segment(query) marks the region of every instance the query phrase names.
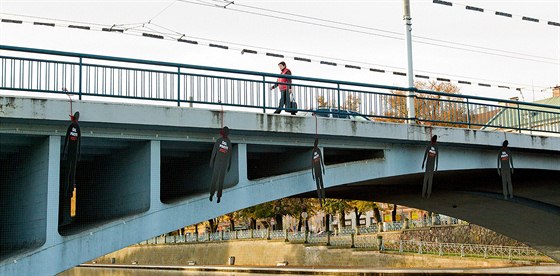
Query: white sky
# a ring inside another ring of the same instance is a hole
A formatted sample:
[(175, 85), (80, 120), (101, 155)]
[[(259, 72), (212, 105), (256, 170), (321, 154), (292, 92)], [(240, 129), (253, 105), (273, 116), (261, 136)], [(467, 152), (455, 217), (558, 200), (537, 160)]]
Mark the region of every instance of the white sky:
[[(9, 13), (109, 25), (147, 22), (172, 3), (170, 7), (156, 17), (151, 22), (186, 35), (186, 39), (197, 40), (206, 45), (195, 45), (122, 34), (19, 24), (0, 23), (0, 44), (7, 45), (155, 60), (278, 73), (277, 63), (284, 59), (294, 75), (401, 86), (407, 86), (407, 78), (366, 71), (369, 67), (406, 72), (406, 54), (405, 41), (311, 25), (237, 12), (229, 9), (247, 10), (260, 13), (266, 12), (244, 8), (240, 4), (314, 17), (400, 33), (387, 35), (404, 38), (404, 26), (401, 0), (323, 1), (249, 1), (239, 0), (224, 9), (171, 0), (161, 1), (88, 1), (84, 0), (44, 1), (0, 0), (0, 18), (71, 24), (59, 21), (18, 17)], [(535, 99), (551, 97), (551, 90), (545, 88), (560, 84), (560, 27), (547, 25), (547, 21), (560, 22), (560, 0), (492, 1), (453, 1), (454, 7), (433, 4), (431, 0), (411, 0), (413, 36), (442, 40), (513, 52), (500, 54), (524, 58), (532, 61), (446, 48), (413, 42), (415, 73), (437, 77), (447, 77), (453, 80), (463, 80), (493, 84), (492, 88), (470, 85), (460, 86), (464, 94), (503, 98), (520, 96), (518, 91), (495, 88), (498, 84), (523, 88), (525, 100), (532, 100), (534, 87)], [(358, 70), (297, 61), (287, 57), (283, 59), (249, 54), (241, 55), (239, 51), (210, 48), (207, 41), (200, 38), (224, 41), (219, 44), (257, 50), (261, 53), (267, 52), (255, 47), (277, 49), (276, 53), (361, 66), (366, 69)], [(476, 6), (487, 10), (483, 13), (469, 11), (457, 4)], [(514, 14), (513, 18), (498, 17), (489, 9)], [(520, 15), (541, 19), (540, 23), (522, 21)], [(185, 0), (196, 3), (211, 3), (217, 0)], [(378, 33), (374, 31), (337, 25), (341, 27)], [(340, 62), (334, 58), (356, 62)], [(254, 46), (235, 46), (235, 43)], [(359, 62), (378, 65), (364, 65)]]

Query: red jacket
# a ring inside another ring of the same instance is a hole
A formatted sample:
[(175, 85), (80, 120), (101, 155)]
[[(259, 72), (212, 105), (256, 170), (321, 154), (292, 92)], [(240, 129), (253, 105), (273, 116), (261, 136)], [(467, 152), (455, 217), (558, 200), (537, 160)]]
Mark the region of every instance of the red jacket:
[[(278, 84), (274, 85), (280, 88), (279, 89), (282, 91), (284, 91), (290, 89), (291, 89), (291, 87), (290, 85), (282, 84), (280, 83), (292, 83), (292, 80), (289, 78), (278, 78), (277, 80)], [(283, 75), (291, 75), (291, 71), (287, 68), (284, 68), (281, 73)]]

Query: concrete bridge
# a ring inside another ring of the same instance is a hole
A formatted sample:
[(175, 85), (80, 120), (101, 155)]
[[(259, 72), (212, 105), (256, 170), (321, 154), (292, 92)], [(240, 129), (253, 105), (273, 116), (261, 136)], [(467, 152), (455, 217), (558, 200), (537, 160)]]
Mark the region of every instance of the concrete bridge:
[[(528, 244), (559, 261), (560, 254), (560, 138), (463, 129), (318, 118), (298, 116), (289, 116), (228, 111), (222, 112), (193, 108), (84, 101), (74, 102), (73, 109), (81, 113), (82, 157), (78, 168), (76, 221), (66, 228), (58, 230), (59, 190), (61, 178), (61, 141), (68, 124), (69, 101), (41, 98), (0, 96), (0, 226), (1, 253), (0, 275), (28, 275), (55, 274), (91, 259), (175, 229), (260, 203), (291, 196), (317, 196), (309, 168), (313, 141), (317, 129), (327, 165), (325, 180), (327, 197), (391, 202), (453, 216), (488, 228)], [(234, 145), (233, 163), (220, 204), (208, 201), (209, 157), (222, 123), (232, 129), (230, 137)], [(422, 175), (421, 164), (424, 150), (431, 134), (438, 134), (440, 143), (440, 162), (431, 199), (421, 198)], [(505, 201), (501, 194), (501, 183), (496, 172), (497, 150), (506, 137), (510, 142), (516, 169), (513, 180), (515, 198)]]

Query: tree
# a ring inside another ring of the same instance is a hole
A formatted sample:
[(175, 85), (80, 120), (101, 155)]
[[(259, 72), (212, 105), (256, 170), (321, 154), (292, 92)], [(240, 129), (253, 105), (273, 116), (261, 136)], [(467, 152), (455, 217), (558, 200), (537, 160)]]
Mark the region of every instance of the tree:
[[(427, 90), (451, 94), (448, 96), (436, 95), (425, 93), (416, 93), (416, 97), (414, 100), (416, 115), (419, 124), (443, 126), (456, 127), (464, 126), (467, 121), (467, 106), (463, 98), (452, 96), (460, 94), (460, 88), (451, 83), (443, 82), (430, 81), (428, 82), (416, 82), (415, 87), (420, 90)], [(404, 91), (391, 91), (395, 96), (387, 97), (387, 108), (383, 114), (388, 117), (395, 117), (404, 118), (408, 116), (405, 93)], [(398, 122), (403, 123), (405, 119), (381, 118), (377, 121)]]
[[(358, 96), (352, 95), (346, 95), (346, 96), (340, 106), (341, 110), (349, 110), (357, 112), (358, 111), (361, 104), (361, 100)], [(334, 99), (330, 103), (326, 100), (325, 100), (324, 96), (317, 96), (317, 103), (319, 108), (323, 107), (332, 108), (338, 108), (338, 105)]]
[(378, 203), (374, 202), (373, 211), (375, 219), (377, 223), (382, 223), (383, 221), (382, 219), (380, 210), (379, 205)]
[(218, 218), (208, 219), (208, 224), (210, 231), (210, 233), (213, 233), (217, 231), (218, 225), (220, 221), (220, 217), (216, 217)]
[(235, 231), (235, 220), (239, 218), (239, 213), (237, 212), (231, 212), (233, 213), (229, 213), (223, 216), (223, 220), (225, 221), (229, 221), (230, 225), (230, 231)]
[(349, 204), (348, 205), (349, 200), (339, 199), (326, 199), (322, 209), (328, 214), (338, 214), (339, 216), (339, 229), (340, 229), (345, 226), (345, 215), (346, 211), (350, 210), (351, 208)]
[(356, 226), (360, 226), (360, 216), (364, 213), (368, 211), (373, 210), (375, 203), (375, 202), (370, 201), (352, 200), (348, 202), (349, 207), (353, 209), (355, 216), (356, 222)]

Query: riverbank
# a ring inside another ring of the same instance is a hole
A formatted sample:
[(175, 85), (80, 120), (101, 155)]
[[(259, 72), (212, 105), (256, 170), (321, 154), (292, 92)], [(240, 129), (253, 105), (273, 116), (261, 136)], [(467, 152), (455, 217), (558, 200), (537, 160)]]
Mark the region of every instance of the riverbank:
[(461, 267), (465, 268), (484, 267), (503, 267), (532, 264), (531, 261), (492, 259), (452, 256), (442, 256), (426, 254), (415, 254), (351, 248), (339, 248), (331, 246), (302, 244), (303, 243), (287, 243), (282, 241), (256, 240), (236, 240), (236, 241), (200, 243), (136, 245), (114, 252), (94, 260), (90, 263), (102, 264), (184, 266), (189, 265), (216, 266), (229, 264), (231, 260), (236, 266), (275, 266), (280, 265), (304, 267), (363, 267), (372, 268), (376, 267), (393, 268), (446, 268)]
[(560, 265), (546, 265), (514, 267), (492, 268), (470, 268), (436, 269), (390, 268), (314, 268), (292, 267), (258, 267), (226, 266), (156, 266), (134, 265), (96, 265), (83, 265), (60, 274), (60, 276), (78, 276), (117, 274), (122, 276), (129, 275), (141, 276), (144, 275), (157, 275), (161, 274), (170, 275), (231, 275), (232, 272), (239, 276), (246, 275), (267, 275), (271, 274), (288, 275), (389, 275), (393, 276), (398, 275), (503, 275), (560, 275)]

